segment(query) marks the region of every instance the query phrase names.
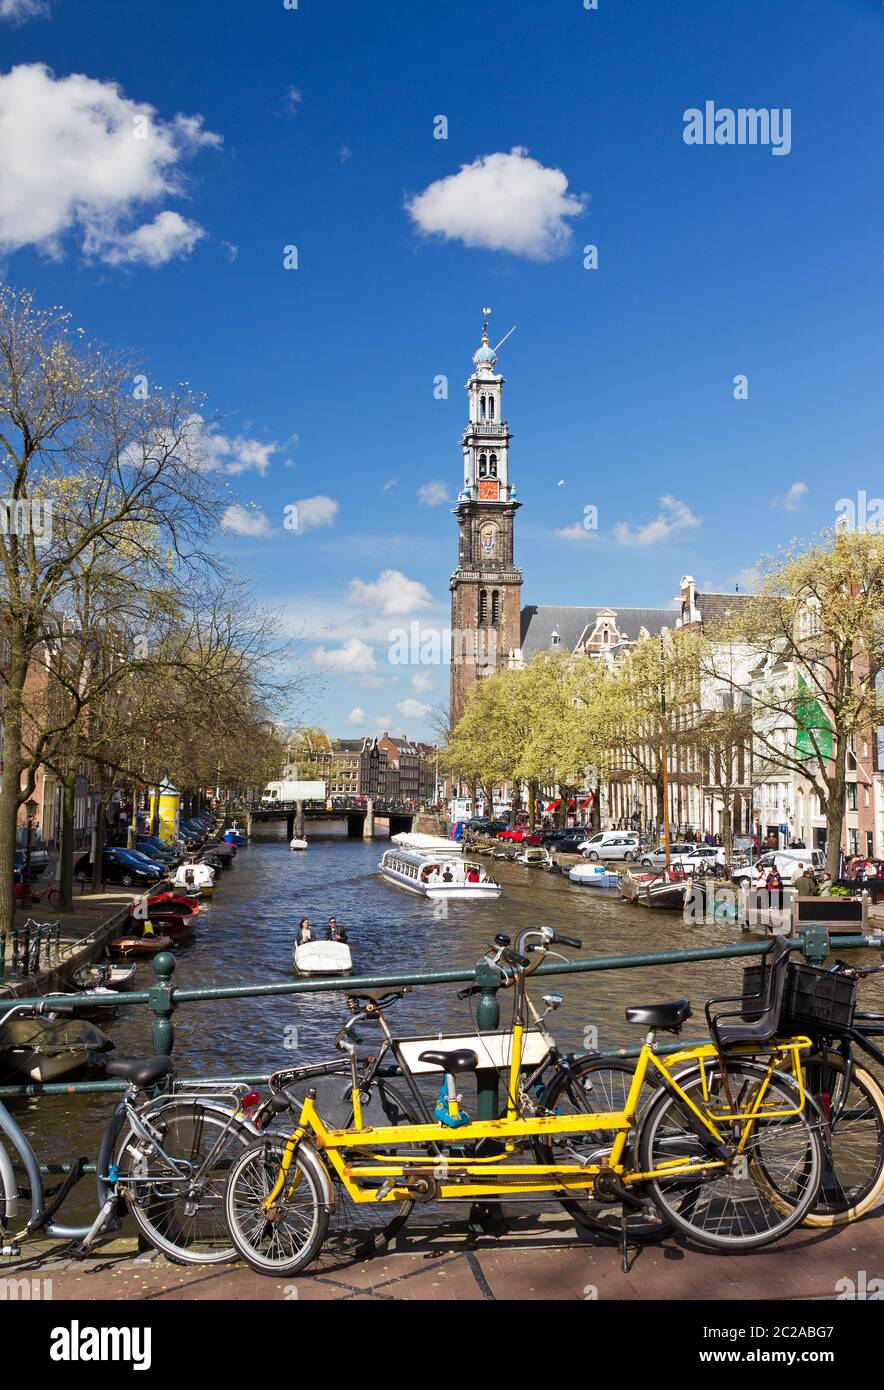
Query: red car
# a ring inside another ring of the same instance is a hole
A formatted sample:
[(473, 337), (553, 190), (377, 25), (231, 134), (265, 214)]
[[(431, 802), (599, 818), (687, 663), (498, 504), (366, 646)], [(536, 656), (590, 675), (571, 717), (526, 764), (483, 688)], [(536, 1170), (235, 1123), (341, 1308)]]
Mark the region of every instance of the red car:
[(540, 831), (531, 831), (528, 826), (519, 826), (499, 832), (497, 839), (517, 843), (521, 843), (532, 846), (541, 846), (543, 837)]

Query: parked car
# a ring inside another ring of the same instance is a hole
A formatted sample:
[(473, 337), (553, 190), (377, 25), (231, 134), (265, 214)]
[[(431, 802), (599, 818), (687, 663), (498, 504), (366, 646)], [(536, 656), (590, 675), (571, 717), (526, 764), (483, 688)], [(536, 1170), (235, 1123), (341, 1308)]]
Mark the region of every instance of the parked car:
[(815, 878), (822, 878), (825, 868), (825, 856), (821, 850), (798, 849), (785, 849), (765, 853), (757, 860), (754, 866), (747, 865), (736, 868), (732, 874), (733, 881), (739, 884), (754, 885), (760, 870), (767, 872), (776, 867), (785, 886), (790, 886), (799, 875), (801, 865), (808, 867)]
[(588, 837), (587, 843), (589, 847), (595, 847), (602, 845), (606, 842), (614, 840), (620, 841), (625, 837), (633, 841), (637, 844), (640, 844), (640, 836), (638, 831), (625, 830), (613, 831), (609, 830), (596, 832)]
[[(47, 868), (49, 861), (49, 855), (47, 849), (32, 847), (30, 858), (30, 875), (32, 879), (38, 878)], [(26, 849), (16, 849), (14, 867), (15, 873), (23, 873), (27, 855)]]
[(534, 846), (541, 846), (543, 839), (542, 831), (536, 830), (532, 832), (527, 825), (519, 825), (512, 828), (507, 828), (497, 834), (497, 838), (503, 841)]
[(490, 835), (495, 835), (508, 828), (509, 822), (505, 820), (482, 817), (474, 817), (464, 822), (464, 828), (475, 833), (480, 833)]
[(603, 836), (595, 836), (583, 843), (580, 850), (583, 857), (593, 862), (604, 861), (620, 861), (630, 863), (635, 861), (641, 852), (638, 838), (627, 832), (607, 833)]
[(587, 841), (588, 836), (585, 827), (573, 827), (550, 832), (545, 832), (542, 837), (542, 843), (547, 849), (559, 851), (565, 853), (579, 853)]
[[(165, 877), (165, 870), (142, 855), (117, 847), (111, 847), (104, 850), (102, 858), (102, 881), (110, 883), (115, 883), (124, 886), (152, 886)], [(84, 854), (74, 865), (74, 878), (81, 882), (90, 880), (93, 875), (93, 866), (89, 854)]]
[[(669, 859), (671, 867), (696, 868), (699, 861), (694, 852), (698, 847), (692, 843), (670, 843)], [(641, 853), (640, 862), (643, 868), (659, 870), (665, 867), (666, 859), (665, 847), (661, 845), (652, 850), (646, 850)]]
[[(163, 866), (173, 868), (181, 861), (181, 854), (177, 851), (157, 838), (149, 837), (138, 837), (135, 842), (134, 850), (142, 854)], [(107, 843), (107, 848), (128, 848), (128, 841), (127, 836), (119, 834), (112, 837)]]

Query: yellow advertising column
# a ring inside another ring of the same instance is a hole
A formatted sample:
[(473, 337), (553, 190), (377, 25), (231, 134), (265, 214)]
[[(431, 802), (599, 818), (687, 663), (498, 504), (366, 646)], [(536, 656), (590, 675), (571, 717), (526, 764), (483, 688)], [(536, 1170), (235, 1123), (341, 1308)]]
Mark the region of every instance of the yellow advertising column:
[[(177, 836), (180, 818), (180, 793), (171, 783), (165, 782), (159, 788), (152, 791), (150, 808), (151, 824), (154, 824), (154, 817), (158, 809), (159, 837), (170, 843)], [(155, 803), (158, 795), (158, 808)]]

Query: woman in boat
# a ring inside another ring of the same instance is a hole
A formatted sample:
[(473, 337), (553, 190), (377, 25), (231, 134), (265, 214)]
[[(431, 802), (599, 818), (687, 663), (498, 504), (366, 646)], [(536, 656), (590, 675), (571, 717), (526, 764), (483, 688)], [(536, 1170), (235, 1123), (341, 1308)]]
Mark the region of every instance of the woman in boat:
[(480, 879), (479, 873), (475, 866), (470, 865), (467, 869), (466, 874), (466, 881), (469, 883), (479, 883)]
[(315, 941), (315, 936), (307, 918), (303, 917), (299, 924), (297, 938), (297, 944), (300, 945), (309, 943)]

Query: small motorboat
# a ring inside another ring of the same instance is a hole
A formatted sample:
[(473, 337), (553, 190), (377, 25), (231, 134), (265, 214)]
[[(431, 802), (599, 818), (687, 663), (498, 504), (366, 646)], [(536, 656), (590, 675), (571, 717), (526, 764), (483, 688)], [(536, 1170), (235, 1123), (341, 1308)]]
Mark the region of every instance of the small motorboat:
[(345, 943), (334, 941), (314, 941), (296, 945), (293, 949), (293, 963), (298, 973), (306, 975), (342, 974), (351, 971), (352, 962), (349, 946)]
[(230, 869), (237, 851), (236, 845), (219, 843), (204, 851), (199, 861), (215, 869)]
[(290, 850), (294, 851), (299, 850), (306, 850), (309, 848), (308, 841), (304, 838), (294, 837), (290, 843)]
[[(121, 997), (120, 991), (100, 985), (78, 991), (77, 995), (69, 997), (77, 1001), (76, 1018), (97, 1020), (102, 1018), (109, 1018), (113, 1015)], [(84, 999), (90, 1001), (88, 1005), (83, 1004)]]
[(134, 965), (115, 964), (111, 962), (98, 962), (82, 967), (73, 973), (72, 982), (77, 989), (85, 990), (103, 987), (118, 991), (128, 989), (133, 982), (138, 968)]
[(515, 862), (526, 867), (540, 867), (548, 869), (552, 867), (554, 861), (546, 848), (526, 846), (515, 857)]
[(171, 936), (148, 933), (140, 936), (126, 936), (118, 938), (111, 944), (111, 950), (116, 954), (126, 957), (155, 955), (162, 951), (170, 950), (174, 944)]
[(570, 869), (568, 876), (570, 881), (580, 886), (598, 891), (612, 892), (617, 890), (620, 886), (620, 876), (617, 872), (608, 870), (601, 864), (589, 864), (585, 865), (576, 865)]
[(88, 1064), (91, 1054), (112, 1049), (112, 1042), (92, 1023), (76, 1019), (53, 1019), (50, 1015), (33, 1018), (14, 1018), (0, 1027), (0, 1051), (5, 1065), (39, 1083), (50, 1082)]
[(192, 898), (175, 892), (163, 892), (140, 898), (130, 907), (130, 916), (133, 921), (159, 923), (173, 937), (183, 935), (191, 931), (196, 925), (200, 910), (199, 904)]
[(482, 867), (451, 853), (432, 855), (392, 849), (383, 854), (379, 867), (382, 876), (399, 887), (432, 899), (497, 899), (502, 893), (501, 885)]
[(180, 865), (171, 880), (172, 887), (181, 891), (192, 898), (199, 897), (206, 898), (211, 897), (214, 891), (214, 882), (216, 870), (206, 863), (194, 862)]
[(224, 843), (240, 847), (248, 845), (248, 838), (245, 830), (234, 822), (224, 833), (222, 837)]
[(692, 888), (691, 877), (676, 869), (671, 868), (651, 875), (650, 879), (639, 883), (634, 901), (639, 905), (645, 907), (665, 908), (672, 910), (683, 910)]

